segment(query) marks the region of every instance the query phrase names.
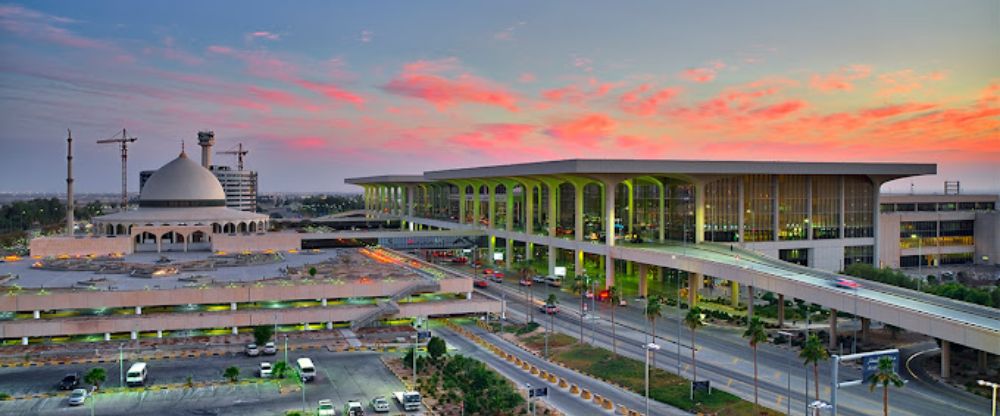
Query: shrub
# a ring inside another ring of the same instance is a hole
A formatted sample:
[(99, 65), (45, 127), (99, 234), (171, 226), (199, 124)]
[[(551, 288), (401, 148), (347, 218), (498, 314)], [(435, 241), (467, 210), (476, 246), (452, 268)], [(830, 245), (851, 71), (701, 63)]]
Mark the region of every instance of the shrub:
[(273, 326), (267, 325), (262, 326), (258, 326), (254, 327), (253, 332), (254, 339), (257, 345), (261, 346), (266, 343), (270, 341), (273, 335), (274, 331)]

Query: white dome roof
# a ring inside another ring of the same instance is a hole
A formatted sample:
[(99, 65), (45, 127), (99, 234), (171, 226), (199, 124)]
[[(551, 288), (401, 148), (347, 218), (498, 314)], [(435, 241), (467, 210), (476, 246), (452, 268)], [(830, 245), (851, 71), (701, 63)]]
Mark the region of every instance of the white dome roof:
[(226, 195), (220, 183), (213, 173), (199, 164), (189, 159), (183, 151), (177, 158), (163, 166), (150, 176), (143, 187), (140, 196), (140, 207), (181, 207), (204, 206), (224, 206)]

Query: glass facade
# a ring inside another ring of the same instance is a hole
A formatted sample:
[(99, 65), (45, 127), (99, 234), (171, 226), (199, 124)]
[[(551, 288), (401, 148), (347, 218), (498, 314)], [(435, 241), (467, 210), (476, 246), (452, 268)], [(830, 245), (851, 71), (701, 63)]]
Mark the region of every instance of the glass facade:
[(668, 183), (666, 187), (666, 197), (665, 238), (669, 240), (694, 242), (695, 205), (694, 204), (694, 185), (688, 184)]
[(872, 265), (874, 260), (874, 246), (868, 245), (863, 246), (846, 246), (844, 252), (844, 267), (846, 267), (856, 263), (860, 263)]
[(705, 230), (704, 237), (705, 241), (732, 242), (739, 241), (738, 232), (740, 211), (739, 206), (739, 187), (743, 177), (731, 177), (718, 180), (705, 185)]
[(811, 225), (814, 239), (836, 239), (840, 237), (840, 178), (835, 176), (813, 176), (812, 181), (812, 212)]
[(807, 238), (808, 216), (808, 188), (809, 184), (807, 176), (795, 175), (782, 175), (778, 179), (779, 213), (779, 240), (802, 240)]
[(747, 175), (743, 177), (744, 195), (744, 211), (743, 215), (744, 221), (743, 239), (747, 242), (764, 241), (774, 241), (773, 199), (774, 191), (773, 175)]
[(779, 259), (787, 262), (805, 266), (809, 266), (809, 250), (805, 248), (801, 248), (799, 249), (783, 249), (779, 250)]
[(634, 206), (635, 210), (634, 225), (634, 232), (644, 241), (658, 241), (659, 215), (659, 186), (653, 183), (646, 181), (633, 180), (634, 194)]
[(874, 237), (873, 222), (874, 186), (868, 178), (857, 176), (845, 176), (844, 181), (844, 213), (845, 219), (844, 238)]

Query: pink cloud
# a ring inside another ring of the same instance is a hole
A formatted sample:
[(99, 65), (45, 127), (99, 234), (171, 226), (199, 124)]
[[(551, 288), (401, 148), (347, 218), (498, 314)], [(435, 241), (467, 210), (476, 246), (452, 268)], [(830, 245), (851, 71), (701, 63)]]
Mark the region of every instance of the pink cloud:
[(462, 74), (452, 80), (433, 73), (454, 69), (457, 65), (457, 60), (449, 59), (442, 61), (417, 61), (404, 65), (404, 72), (381, 87), (384, 91), (397, 95), (421, 99), (430, 102), (440, 110), (462, 103), (470, 103), (501, 107), (513, 112), (518, 111), (514, 95), (502, 87), (493, 84), (487, 81), (468, 74)]
[(631, 135), (625, 135), (615, 138), (616, 145), (627, 154), (635, 157), (644, 158), (654, 158), (665, 157), (670, 149), (673, 147), (673, 141), (666, 137), (658, 139), (652, 139), (644, 137)]
[(924, 74), (920, 74), (911, 69), (905, 69), (888, 73), (884, 73), (877, 76), (876, 81), (878, 88), (876, 96), (885, 97), (901, 94), (905, 94), (923, 88), (928, 81), (941, 81), (947, 78), (946, 72), (936, 71)]
[(521, 151), (524, 145), (523, 137), (535, 129), (535, 126), (527, 124), (487, 124), (479, 126), (473, 131), (456, 135), (447, 139), (448, 143), (458, 146), (466, 150), (472, 151), (490, 156), (504, 158), (510, 151)]
[(811, 77), (810, 84), (812, 88), (822, 92), (845, 91), (851, 91), (854, 87), (854, 81), (867, 78), (871, 75), (872, 69), (866, 65), (852, 65), (847, 67), (842, 68), (836, 72), (824, 75), (815, 74)]
[(327, 142), (320, 137), (312, 136), (308, 136), (304, 137), (299, 137), (288, 140), (287, 143), (292, 149), (299, 150), (314, 150), (323, 148), (327, 146)]
[(128, 56), (120, 48), (109, 42), (79, 35), (61, 26), (76, 22), (71, 19), (47, 14), (20, 6), (7, 4), (8, 5), (0, 5), (0, 28), (25, 38), (32, 39), (72, 48), (104, 50), (118, 53), (120, 62), (123, 56)]
[(724, 69), (726, 65), (720, 61), (716, 61), (705, 67), (691, 68), (681, 72), (679, 75), (682, 79), (697, 83), (707, 83), (712, 81), (716, 78), (717, 74), (720, 70)]
[(247, 34), (248, 39), (264, 39), (273, 41), (278, 40), (282, 37), (280, 36), (282, 35), (266, 31), (255, 31)]
[(562, 140), (564, 145), (577, 146), (590, 149), (594, 148), (604, 139), (608, 138), (613, 132), (616, 126), (616, 122), (606, 115), (598, 113), (590, 113), (577, 118), (556, 123), (544, 132), (552, 137)]
[(542, 98), (551, 102), (562, 102), (578, 104), (602, 98), (619, 85), (615, 83), (601, 82), (594, 78), (589, 78), (583, 86), (577, 85), (569, 85), (564, 87), (546, 90), (542, 92)]
[(536, 78), (534, 74), (528, 72), (524, 72), (526, 73), (522, 73), (518, 78), (518, 81), (522, 83), (531, 83), (536, 81)]
[(789, 100), (777, 104), (761, 107), (750, 112), (751, 115), (770, 120), (781, 118), (789, 115), (806, 107), (807, 105), (804, 101), (798, 100)]
[(404, 64), (403, 69), (403, 73), (406, 75), (423, 74), (431, 74), (451, 71), (460, 69), (460, 61), (455, 57), (450, 57), (434, 60), (418, 60)]
[(304, 80), (296, 80), (295, 83), (300, 86), (311, 91), (321, 94), (332, 100), (353, 104), (357, 106), (361, 106), (366, 102), (365, 98), (360, 95), (351, 92), (332, 84), (312, 82)]
[(624, 112), (642, 116), (649, 116), (655, 114), (661, 105), (667, 102), (673, 98), (680, 92), (680, 88), (665, 88), (655, 91), (647, 95), (651, 88), (649, 84), (643, 84), (638, 87), (625, 93), (620, 97), (619, 106)]

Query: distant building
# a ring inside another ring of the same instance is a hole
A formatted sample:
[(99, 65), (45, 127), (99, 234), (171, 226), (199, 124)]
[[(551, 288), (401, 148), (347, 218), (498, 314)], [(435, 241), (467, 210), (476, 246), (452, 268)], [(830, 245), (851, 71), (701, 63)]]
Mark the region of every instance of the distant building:
[(929, 267), (964, 264), (976, 264), (995, 265), (1000, 264), (1000, 214), (997, 210), (1000, 195), (901, 195), (883, 194), (881, 198), (879, 228), (881, 259), (887, 267)]

